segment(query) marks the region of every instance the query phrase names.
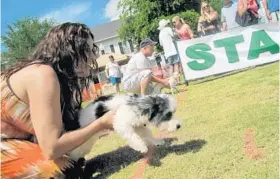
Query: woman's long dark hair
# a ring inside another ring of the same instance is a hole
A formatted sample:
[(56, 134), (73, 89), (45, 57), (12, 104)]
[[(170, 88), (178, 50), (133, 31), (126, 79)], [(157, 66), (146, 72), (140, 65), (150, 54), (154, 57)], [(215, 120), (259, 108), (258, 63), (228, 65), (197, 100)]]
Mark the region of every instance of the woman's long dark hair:
[(78, 117), (78, 113), (81, 108), (82, 98), (82, 89), (88, 86), (89, 77), (78, 77), (77, 74), (78, 62), (88, 63), (90, 59), (93, 63), (93, 68), (98, 68), (95, 57), (98, 51), (97, 46), (93, 43), (93, 50), (88, 43), (88, 39), (94, 37), (90, 30), (86, 25), (78, 23), (65, 23), (60, 25), (59, 25), (52, 28), (36, 47), (32, 55), (26, 60), (22, 60), (13, 66), (2, 72), (0, 76), (4, 75), (6, 79), (18, 71), (32, 64), (43, 64), (50, 65), (56, 73), (60, 84), (61, 96), (61, 106), (63, 123), (66, 131), (73, 130), (79, 128)]

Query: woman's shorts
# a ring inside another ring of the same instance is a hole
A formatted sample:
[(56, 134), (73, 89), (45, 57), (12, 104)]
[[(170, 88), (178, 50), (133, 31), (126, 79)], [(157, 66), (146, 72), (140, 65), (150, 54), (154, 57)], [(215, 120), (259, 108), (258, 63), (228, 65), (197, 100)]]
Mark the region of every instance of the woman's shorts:
[(112, 85), (115, 85), (121, 83), (121, 78), (114, 77), (110, 77), (110, 83), (111, 81)]
[(179, 63), (180, 61), (179, 55), (175, 54), (177, 55), (173, 55), (167, 58), (168, 63), (172, 65)]
[[(139, 94), (141, 90), (140, 83), (141, 85), (141, 81), (145, 78), (153, 76), (152, 75), (152, 71), (150, 70), (143, 70), (131, 76), (123, 81), (124, 90), (127, 92), (131, 93), (135, 93)], [(149, 94), (153, 91), (152, 86), (153, 85), (149, 84), (146, 93)]]

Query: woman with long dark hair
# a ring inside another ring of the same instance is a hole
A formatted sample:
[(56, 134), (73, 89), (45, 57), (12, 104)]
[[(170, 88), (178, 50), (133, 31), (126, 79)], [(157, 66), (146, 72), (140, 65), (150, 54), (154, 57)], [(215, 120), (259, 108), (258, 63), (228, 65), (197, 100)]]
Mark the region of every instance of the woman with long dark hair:
[[(94, 43), (94, 37), (88, 27), (83, 24), (75, 23), (65, 23), (52, 28), (45, 37), (36, 47), (32, 55), (27, 59), (18, 63), (1, 73), (1, 137), (2, 141), (1, 146), (1, 178), (58, 178), (65, 177), (70, 170), (76, 164), (67, 158), (67, 153), (82, 144), (93, 135), (101, 130), (108, 129), (112, 129), (112, 125), (113, 111), (107, 113), (98, 120), (83, 128), (79, 128), (78, 117), (78, 113), (81, 108), (82, 99), (81, 90), (86, 87), (90, 76), (90, 66), (98, 67), (96, 61), (97, 46)], [(79, 178), (78, 174), (72, 172), (68, 178)], [(34, 143), (29, 140), (31, 136), (35, 136), (38, 143)]]

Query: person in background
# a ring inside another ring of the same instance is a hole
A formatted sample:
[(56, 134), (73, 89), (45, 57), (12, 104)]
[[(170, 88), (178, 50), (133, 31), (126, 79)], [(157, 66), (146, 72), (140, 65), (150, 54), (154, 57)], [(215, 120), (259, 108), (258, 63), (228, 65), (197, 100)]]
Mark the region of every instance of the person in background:
[[(192, 30), (188, 24), (181, 18), (178, 16), (176, 16), (172, 18), (172, 23), (175, 28), (174, 29), (176, 33), (181, 40), (186, 40), (195, 38), (194, 37), (194, 35)], [(182, 73), (182, 66), (180, 62), (179, 66), (179, 70), (178, 71), (180, 75), (178, 78), (178, 84)]]
[(110, 62), (109, 61), (107, 65), (106, 63), (105, 71), (108, 78), (109, 76), (109, 79), (113, 86), (116, 86), (116, 91), (118, 95), (120, 92), (120, 86), (122, 74), (120, 67), (116, 61), (115, 63), (115, 60), (113, 56), (111, 55), (109, 56)]
[(204, 36), (217, 33), (219, 30), (217, 18), (218, 16), (216, 11), (211, 7), (210, 7), (208, 3), (204, 2), (202, 2), (201, 5), (201, 15), (199, 18), (197, 30), (200, 35), (203, 36)]
[(221, 10), (221, 31), (226, 31), (240, 26), (238, 24), (235, 20), (237, 9), (237, 4), (234, 0), (234, 2), (231, 0), (224, 0), (224, 5), (222, 9)]
[[(163, 48), (165, 57), (167, 60), (169, 67), (169, 75), (173, 74), (175, 72), (180, 73), (180, 59), (175, 46), (174, 41), (173, 43), (174, 34), (172, 31), (171, 27), (168, 26), (169, 22), (168, 20), (162, 19), (161, 21), (160, 19), (158, 30), (160, 30), (159, 37), (159, 42), (160, 44)], [(178, 78), (177, 80), (179, 80)]]
[(269, 22), (277, 22), (278, 20), (278, 23), (280, 18), (279, 9), (279, 0), (263, 0), (263, 3), (266, 14), (266, 16)]
[(268, 23), (269, 22), (266, 16), (265, 8), (264, 7), (263, 2), (264, 4), (263, 0), (258, 0), (259, 8), (258, 12), (259, 16), (259, 23)]
[(35, 48), (33, 52), (28, 59), (22, 61), (1, 72), (1, 177), (6, 179), (19, 178), (30, 178), (34, 179), (49, 178), (83, 178), (83, 170), (80, 164), (69, 159), (67, 153), (81, 145), (97, 133), (103, 130), (113, 129), (113, 122), (114, 112), (110, 111), (84, 128), (80, 128), (78, 117), (82, 102), (82, 90), (86, 87), (91, 75), (90, 68), (92, 63), (97, 70), (96, 61), (98, 49), (94, 42), (94, 37), (91, 31), (86, 25), (78, 23), (65, 23), (56, 26), (51, 29)]
[(158, 54), (156, 57), (155, 55), (156, 66), (153, 67), (153, 74), (157, 77), (162, 79), (164, 78), (163, 74), (164, 76), (163, 72), (163, 68), (161, 64), (161, 58)]
[(140, 42), (140, 51), (133, 56), (129, 61), (127, 65), (125, 73), (124, 72), (123, 83), (124, 89), (126, 92), (139, 93), (142, 95), (151, 94), (153, 91), (153, 86), (150, 84), (153, 82), (160, 83), (166, 87), (169, 88), (170, 86), (168, 80), (169, 79), (161, 79), (157, 77), (152, 74), (152, 68), (149, 60), (148, 57), (152, 56), (156, 42), (155, 42), (148, 38), (145, 39)]
[(185, 22), (183, 19), (178, 16), (176, 16), (172, 18), (172, 24), (174, 25), (175, 29), (174, 29), (179, 38), (183, 40), (193, 39), (194, 37), (193, 31), (191, 30), (190, 26), (186, 23)]
[(248, 14), (249, 17), (250, 15), (250, 21), (246, 22), (249, 23), (245, 26), (257, 24), (259, 21), (259, 13), (258, 15), (259, 6), (257, 0), (238, 0), (238, 6), (237, 10), (238, 14), (240, 17), (244, 15)]

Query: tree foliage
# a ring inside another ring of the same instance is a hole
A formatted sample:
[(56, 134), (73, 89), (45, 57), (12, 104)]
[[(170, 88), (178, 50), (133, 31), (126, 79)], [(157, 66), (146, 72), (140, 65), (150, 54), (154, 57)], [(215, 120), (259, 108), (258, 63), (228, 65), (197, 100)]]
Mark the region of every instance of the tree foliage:
[(208, 0), (204, 2), (208, 2), (211, 7), (218, 12), (219, 15), (221, 13), (221, 9), (223, 5), (223, 1), (219, 0)]
[(146, 37), (149, 37), (158, 42), (158, 29), (157, 31), (158, 22), (163, 18), (167, 19), (171, 18), (171, 16), (175, 14), (180, 15), (184, 15), (184, 18), (188, 17), (185, 22), (189, 23), (193, 28), (193, 24), (197, 22), (197, 17), (200, 10), (200, 0), (140, 0), (121, 0), (118, 6), (122, 8), (122, 12), (121, 19), (122, 25), (119, 31), (119, 34), (122, 40), (127, 41), (125, 40), (132, 39), (135, 43), (139, 43), (140, 40)]
[(2, 40), (4, 44), (7, 49), (7, 51), (2, 53), (1, 55), (2, 59), (1, 64), (5, 66), (8, 66), (19, 60), (26, 58), (31, 52), (32, 50), (46, 34), (55, 23), (55, 21), (53, 20), (47, 20), (41, 21), (37, 18), (27, 18), (16, 21), (14, 24), (8, 25), (8, 29), (6, 35), (2, 36)]

